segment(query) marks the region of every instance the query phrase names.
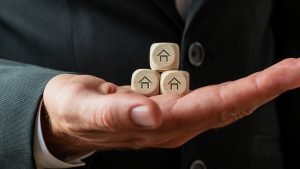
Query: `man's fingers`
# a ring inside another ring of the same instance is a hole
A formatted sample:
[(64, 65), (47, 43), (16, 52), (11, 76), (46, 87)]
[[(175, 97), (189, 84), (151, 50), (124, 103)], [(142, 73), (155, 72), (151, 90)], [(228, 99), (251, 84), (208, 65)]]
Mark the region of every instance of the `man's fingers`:
[(300, 87), (300, 57), (299, 59), (295, 59), (289, 58), (291, 59), (286, 59), (276, 64), (260, 73), (256, 80), (257, 80), (258, 85), (259, 85), (264, 89), (270, 89), (267, 92), (269, 91), (269, 94), (273, 96), (280, 94), (285, 91)]
[(172, 111), (176, 113), (180, 117), (184, 119), (190, 119), (185, 122), (192, 124), (191, 121), (195, 124), (200, 124), (196, 126), (205, 130), (226, 125), (240, 118), (249, 114), (258, 107), (274, 98), (284, 92), (288, 90), (296, 88), (300, 86), (300, 59), (287, 59), (263, 71), (256, 73), (245, 78), (228, 83), (201, 88), (178, 100)]

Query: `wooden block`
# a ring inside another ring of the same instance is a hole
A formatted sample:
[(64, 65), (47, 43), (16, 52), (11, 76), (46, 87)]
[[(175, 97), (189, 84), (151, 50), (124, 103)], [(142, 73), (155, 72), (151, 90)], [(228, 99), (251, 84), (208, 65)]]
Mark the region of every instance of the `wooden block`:
[(185, 71), (178, 71), (175, 70), (171, 71), (166, 71), (161, 74), (160, 87), (161, 94), (176, 94), (180, 95), (185, 94), (189, 92), (189, 73)]
[(133, 73), (131, 81), (131, 88), (132, 90), (137, 92), (146, 96), (150, 96), (157, 95), (159, 94), (159, 90), (160, 74), (157, 72), (153, 70), (147, 69), (138, 69)]
[(155, 43), (151, 46), (150, 53), (150, 66), (152, 70), (162, 71), (169, 70), (177, 70), (179, 67), (179, 55), (180, 55), (179, 51), (179, 47), (177, 44), (173, 43)]

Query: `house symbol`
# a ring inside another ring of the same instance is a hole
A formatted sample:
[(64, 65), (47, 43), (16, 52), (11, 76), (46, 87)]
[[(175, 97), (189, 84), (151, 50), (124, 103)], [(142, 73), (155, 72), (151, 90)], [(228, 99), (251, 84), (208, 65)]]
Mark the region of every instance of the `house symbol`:
[(170, 84), (170, 89), (173, 90), (173, 86), (177, 86), (176, 87), (178, 91), (179, 85), (180, 84), (181, 84), (179, 80), (174, 77), (168, 84)]
[(138, 83), (142, 84), (141, 85), (141, 88), (144, 88), (144, 86), (147, 86), (148, 90), (150, 86), (150, 83), (152, 83), (149, 79), (149, 77), (148, 79), (145, 75)]
[(160, 62), (162, 62), (163, 58), (164, 58), (167, 63), (168, 61), (169, 56), (171, 56), (164, 48), (157, 56), (161, 57), (160, 58)]

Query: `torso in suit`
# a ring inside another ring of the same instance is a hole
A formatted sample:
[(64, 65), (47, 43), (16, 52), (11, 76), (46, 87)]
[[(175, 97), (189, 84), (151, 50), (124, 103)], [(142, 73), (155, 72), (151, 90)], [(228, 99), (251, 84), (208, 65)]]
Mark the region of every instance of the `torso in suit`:
[[(4, 133), (7, 138), (0, 140), (0, 168), (34, 168), (32, 152), (33, 124), (37, 106), (46, 82), (57, 73), (47, 69), (18, 64), (18, 62), (36, 65), (61, 71), (76, 72), (98, 76), (108, 81), (121, 85), (129, 84), (132, 72), (137, 68), (149, 68), (149, 49), (151, 44), (157, 42), (174, 42), (180, 44), (181, 52), (180, 68), (190, 72), (192, 90), (204, 86), (237, 79), (263, 69), (286, 57), (300, 56), (300, 27), (295, 23), (300, 16), (298, 8), (300, 4), (299, 0), (194, 0), (184, 25), (171, 0), (25, 0), (0, 0), (0, 58), (5, 60), (0, 61), (0, 92), (0, 115), (5, 118), (0, 121), (0, 133)], [(296, 134), (300, 127), (296, 120), (300, 115), (297, 106), (300, 91), (293, 91), (257, 110), (253, 115), (224, 128), (205, 132), (177, 149), (149, 149), (145, 150), (100, 152), (85, 160), (89, 169), (114, 169), (119, 168), (142, 169), (201, 169), (205, 166), (209, 169), (282, 169), (296, 162), (297, 156), (293, 156), (288, 152), (300, 150), (300, 136)], [(17, 160), (13, 163), (9, 157), (13, 157)], [(203, 163), (193, 163), (200, 159)], [(22, 76), (28, 79), (19, 80)], [(17, 61), (13, 63), (6, 60)], [(10, 144), (11, 139), (14, 144)]]

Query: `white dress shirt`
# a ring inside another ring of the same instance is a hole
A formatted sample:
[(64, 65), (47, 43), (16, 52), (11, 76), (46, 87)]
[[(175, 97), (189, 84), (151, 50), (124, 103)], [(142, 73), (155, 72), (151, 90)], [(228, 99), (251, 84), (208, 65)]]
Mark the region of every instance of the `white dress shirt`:
[(93, 154), (93, 152), (73, 160), (69, 161), (62, 161), (52, 155), (49, 151), (45, 143), (43, 136), (41, 125), (41, 111), (42, 103), (41, 101), (39, 108), (36, 121), (34, 137), (34, 158), (38, 169), (52, 168), (55, 169), (70, 168), (82, 166), (86, 165), (81, 160)]
[[(39, 108), (37, 117), (36, 121), (34, 137), (34, 157), (37, 167), (37, 169), (51, 169), (49, 168), (56, 169), (71, 168), (76, 167), (83, 166), (86, 164), (82, 162), (82, 159), (86, 158), (94, 153), (92, 152), (77, 159), (70, 161), (64, 161), (60, 160), (51, 154), (48, 149), (45, 143), (41, 127), (41, 122), (40, 118), (41, 110), (42, 103), (41, 103)], [(185, 21), (186, 20), (187, 12), (192, 0), (175, 0), (175, 5), (183, 21)]]

